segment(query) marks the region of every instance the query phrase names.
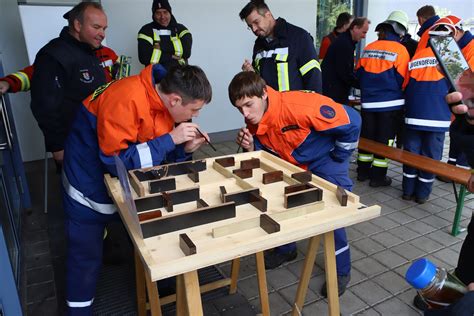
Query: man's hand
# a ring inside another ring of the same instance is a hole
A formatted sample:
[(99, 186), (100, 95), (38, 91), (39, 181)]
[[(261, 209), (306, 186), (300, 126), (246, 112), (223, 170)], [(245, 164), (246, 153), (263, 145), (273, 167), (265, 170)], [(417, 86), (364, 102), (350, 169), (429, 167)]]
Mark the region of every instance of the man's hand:
[(6, 81), (0, 81), (0, 95), (6, 94), (9, 89), (10, 87), (10, 84)]
[(250, 71), (254, 72), (254, 69), (250, 61), (246, 59), (245, 59), (243, 64), (242, 65), (241, 69), (243, 70), (241, 71)]
[(62, 164), (64, 156), (64, 150), (62, 150), (60, 151), (52, 152), (53, 158), (58, 164)]
[[(452, 92), (447, 95), (445, 99), (448, 104), (454, 104), (461, 101), (463, 96), (460, 92)], [(452, 112), (455, 114), (465, 114), (468, 112), (469, 108), (464, 104), (459, 104), (451, 107)], [(467, 122), (470, 124), (474, 125), (474, 119), (469, 119), (466, 117)]]
[(203, 144), (207, 141), (211, 141), (207, 133), (203, 132), (202, 136), (196, 129), (196, 137), (186, 142), (184, 146), (184, 149), (186, 153), (191, 153), (195, 151)]
[(253, 151), (254, 149), (254, 142), (253, 137), (249, 130), (247, 128), (243, 127), (239, 132), (236, 141), (241, 147), (247, 151)]
[(169, 133), (175, 145), (178, 145), (184, 143), (193, 139), (197, 137), (197, 136), (201, 137), (199, 133), (197, 131), (198, 125), (194, 123), (182, 122), (184, 123), (181, 123), (176, 127)]

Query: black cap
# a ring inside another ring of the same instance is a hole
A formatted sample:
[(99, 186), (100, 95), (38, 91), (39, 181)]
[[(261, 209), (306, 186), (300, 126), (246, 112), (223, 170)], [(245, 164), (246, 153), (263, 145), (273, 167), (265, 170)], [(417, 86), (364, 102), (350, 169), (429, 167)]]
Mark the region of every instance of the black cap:
[(153, 1), (152, 10), (153, 15), (157, 9), (164, 9), (168, 11), (171, 15), (172, 11), (172, 10), (168, 0), (155, 0)]

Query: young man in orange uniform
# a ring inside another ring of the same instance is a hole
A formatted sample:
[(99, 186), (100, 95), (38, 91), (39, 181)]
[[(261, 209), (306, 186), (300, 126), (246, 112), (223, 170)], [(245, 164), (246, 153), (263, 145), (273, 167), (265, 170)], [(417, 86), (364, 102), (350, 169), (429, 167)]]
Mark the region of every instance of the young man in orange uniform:
[[(316, 175), (348, 190), (352, 189), (352, 182), (348, 175), (349, 159), (352, 153), (357, 146), (361, 122), (360, 115), (350, 107), (335, 102), (329, 98), (316, 93), (299, 91), (291, 91), (279, 92), (266, 85), (265, 81), (254, 72), (241, 72), (234, 77), (229, 86), (229, 97), (232, 103), (244, 116), (247, 126), (240, 131), (238, 138), (243, 148), (250, 151), (262, 149), (274, 154), (287, 161), (312, 172)], [(350, 253), (344, 228), (335, 230), (336, 257), (339, 295), (343, 294), (350, 279)], [(265, 256), (266, 267), (271, 268), (297, 257), (295, 242), (276, 248)], [(322, 295), (327, 296), (325, 284), (322, 289)]]
[(114, 156), (118, 155), (128, 169), (144, 168), (171, 162), (184, 161), (205, 142), (205, 138), (199, 133), (197, 124), (186, 122), (193, 117), (197, 117), (202, 107), (211, 100), (212, 91), (207, 77), (198, 66), (179, 66), (172, 68), (168, 74), (160, 64), (148, 66), (138, 75), (115, 81), (98, 89), (90, 96), (82, 102), (64, 147), (64, 164), (62, 177), (63, 191), (63, 205), (66, 215), (66, 228), (68, 240), (66, 287), (67, 291), (66, 295), (69, 314), (90, 315), (98, 276), (101, 264), (104, 227), (110, 222), (118, 219), (115, 206), (108, 195), (103, 179), (105, 173), (116, 174)]

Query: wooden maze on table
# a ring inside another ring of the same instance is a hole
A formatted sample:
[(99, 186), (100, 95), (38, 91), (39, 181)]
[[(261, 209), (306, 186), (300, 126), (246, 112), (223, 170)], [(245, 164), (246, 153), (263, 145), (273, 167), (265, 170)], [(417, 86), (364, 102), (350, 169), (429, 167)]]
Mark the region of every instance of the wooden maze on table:
[[(341, 210), (356, 212), (362, 207), (357, 196), (265, 152), (259, 151), (127, 171), (136, 210), (120, 206), (122, 218), (150, 270), (153, 281), (187, 271), (224, 261), (221, 252), (234, 252), (239, 256), (250, 254), (281, 244), (313, 236), (312, 227), (320, 225), (318, 218), (337, 217)], [(117, 203), (117, 193), (121, 190), (118, 182), (106, 175), (106, 184)], [(315, 216), (319, 211), (327, 215)]]

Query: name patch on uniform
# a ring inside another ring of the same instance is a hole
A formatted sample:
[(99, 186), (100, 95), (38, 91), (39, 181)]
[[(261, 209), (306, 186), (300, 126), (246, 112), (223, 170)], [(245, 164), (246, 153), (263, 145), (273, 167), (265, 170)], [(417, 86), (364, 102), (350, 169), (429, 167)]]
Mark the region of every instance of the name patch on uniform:
[(284, 127), (281, 129), (282, 133), (284, 133), (291, 130), (295, 130), (299, 129), (299, 126), (295, 124), (291, 125), (289, 125)]
[(320, 114), (324, 117), (330, 119), (334, 118), (336, 114), (334, 109), (330, 106), (326, 105), (324, 105), (320, 107)]
[(367, 58), (385, 60), (393, 62), (395, 61), (398, 55), (397, 53), (381, 50), (365, 50), (362, 55), (361, 58)]
[(90, 83), (94, 81), (94, 76), (91, 76), (88, 69), (84, 69), (80, 70), (80, 76), (79, 80), (84, 83)]
[(437, 59), (434, 57), (426, 57), (428, 58), (423, 58), (415, 60), (409, 63), (409, 69), (410, 71), (414, 69), (424, 68), (431, 67), (436, 67), (436, 66), (438, 63)]

